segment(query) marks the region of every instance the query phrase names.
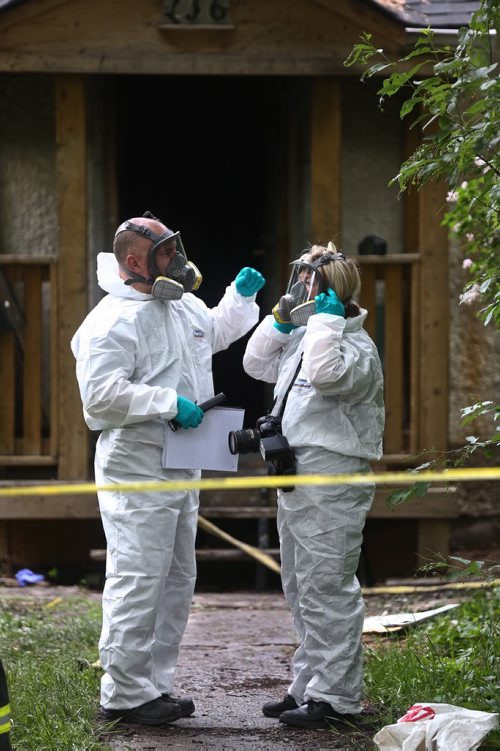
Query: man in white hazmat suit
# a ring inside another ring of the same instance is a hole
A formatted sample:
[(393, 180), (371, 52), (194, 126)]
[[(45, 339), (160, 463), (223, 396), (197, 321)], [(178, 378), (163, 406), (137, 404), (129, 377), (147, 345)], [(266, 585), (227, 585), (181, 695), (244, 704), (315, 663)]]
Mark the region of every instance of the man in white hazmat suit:
[[(381, 457), (384, 416), (382, 369), (376, 347), (362, 326), (368, 313), (355, 303), (361, 285), (356, 261), (337, 252), (332, 242), (326, 246), (314, 246), (296, 261), (287, 293), (254, 331), (247, 344), (242, 366), (251, 377), (276, 384), (274, 414), (279, 414), (284, 399), (281, 430), (295, 456), (297, 475), (370, 472), (369, 460)], [(263, 713), (289, 725), (312, 729), (349, 722), (360, 713), (363, 681), (361, 645), (364, 606), (356, 572), (360, 554), (363, 527), (374, 496), (374, 484), (354, 486), (299, 486), (278, 491), (278, 526), (281, 550), (282, 584), (300, 642), (292, 661), (293, 680), (284, 699), (263, 704)]]
[[(259, 310), (254, 297), (265, 282), (258, 270), (243, 268), (216, 307), (210, 309), (191, 293), (202, 281), (198, 270), (186, 257), (179, 235), (147, 212), (120, 225), (116, 232), (112, 252), (98, 254), (98, 283), (107, 294), (88, 315), (71, 341), (85, 417), (89, 429), (100, 431), (95, 458), (96, 484), (195, 479), (200, 471), (162, 469), (162, 451), (167, 421), (174, 419), (185, 429), (197, 428), (204, 414), (198, 405), (213, 396), (212, 354), (226, 348), (257, 324)], [(193, 713), (192, 699), (173, 696), (174, 676), (180, 644), (188, 618), (196, 577), (195, 548), (199, 491), (143, 491), (131, 493), (119, 490), (98, 492), (100, 510), (107, 543), (106, 580), (103, 595), (103, 624), (99, 646), (102, 668), (101, 705), (106, 717), (148, 725), (162, 725)]]

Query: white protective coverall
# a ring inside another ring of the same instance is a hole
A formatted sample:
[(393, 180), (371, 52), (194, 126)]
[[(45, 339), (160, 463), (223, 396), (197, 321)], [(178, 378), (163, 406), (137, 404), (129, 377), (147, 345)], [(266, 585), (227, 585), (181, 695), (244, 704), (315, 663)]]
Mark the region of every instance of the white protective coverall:
[[(363, 527), (374, 496), (374, 484), (359, 486), (296, 486), (292, 492), (278, 491), (278, 527), (280, 539), (283, 590), (292, 614), (299, 641), (292, 663), (293, 679), (288, 691), (299, 705), (310, 699), (329, 703), (337, 712), (351, 714), (360, 713), (363, 681), (361, 646), (364, 606), (356, 574), (361, 548)], [(249, 338), (243, 362), (244, 369), (252, 377), (275, 384), (275, 398), (281, 400), (296, 371), (302, 354), (302, 364), (287, 399), (281, 428), (297, 458), (297, 474), (333, 474), (370, 471), (369, 460), (381, 457), (384, 416), (382, 368), (375, 345), (362, 326), (368, 312), (362, 309), (358, 317), (348, 318), (322, 313), (311, 316), (306, 327), (295, 328), (290, 334), (281, 333), (273, 326), (274, 318), (268, 315)]]
[[(161, 469), (166, 421), (177, 415), (177, 394), (201, 403), (214, 395), (211, 354), (224, 349), (251, 329), (258, 321), (259, 310), (254, 297), (242, 297), (231, 283), (219, 304), (211, 310), (194, 294), (184, 294), (180, 300), (167, 302), (137, 291), (118, 276), (118, 266), (112, 253), (98, 254), (98, 282), (108, 294), (91, 311), (72, 339), (71, 346), (77, 362), (76, 370), (87, 426), (92, 430), (102, 431), (97, 442), (95, 461), (96, 484), (192, 479), (199, 477), (200, 471)], [(188, 618), (196, 577), (195, 548), (199, 491), (149, 491), (129, 493), (105, 491), (98, 494), (101, 517), (107, 541), (106, 581), (103, 594), (103, 624), (99, 648), (104, 674), (101, 685), (101, 705), (108, 710), (134, 708), (172, 691), (179, 647)]]

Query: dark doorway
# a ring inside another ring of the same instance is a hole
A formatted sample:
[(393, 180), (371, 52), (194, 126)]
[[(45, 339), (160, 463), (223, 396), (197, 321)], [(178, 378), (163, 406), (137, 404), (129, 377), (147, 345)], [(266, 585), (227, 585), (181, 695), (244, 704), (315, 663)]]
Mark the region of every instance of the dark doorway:
[[(277, 274), (280, 256), (286, 255), (286, 181), (287, 127), (285, 113), (287, 85), (285, 80), (276, 78), (141, 77), (124, 76), (116, 79), (117, 105), (117, 164), (119, 220), (151, 211), (173, 229), (180, 230), (188, 257), (201, 269), (203, 281), (198, 294), (210, 306), (216, 305), (228, 284), (243, 266), (254, 266), (266, 276), (268, 283), (258, 297), (262, 318), (275, 303), (268, 292)], [(246, 407), (245, 427), (251, 427), (270, 405), (269, 389), (245, 375), (241, 364), (247, 337), (214, 357), (215, 391), (224, 391), (230, 405)]]

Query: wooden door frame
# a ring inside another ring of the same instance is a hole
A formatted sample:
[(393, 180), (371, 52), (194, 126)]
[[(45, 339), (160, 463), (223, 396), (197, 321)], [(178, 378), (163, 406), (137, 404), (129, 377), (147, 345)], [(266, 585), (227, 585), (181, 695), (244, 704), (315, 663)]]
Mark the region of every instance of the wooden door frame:
[[(57, 165), (57, 196), (59, 239), (58, 260), (58, 306), (57, 339), (58, 358), (57, 393), (59, 479), (87, 479), (89, 471), (89, 435), (82, 416), (81, 406), (69, 344), (72, 336), (87, 313), (87, 229), (88, 205), (87, 192), (85, 75), (61, 75), (56, 78)], [(446, 190), (442, 184), (431, 184), (405, 198), (405, 239), (407, 252), (418, 252), (421, 258), (420, 271), (415, 286), (415, 315), (418, 321), (418, 336), (412, 350), (412, 380), (414, 397), (411, 408), (419, 417), (417, 430), (412, 442), (414, 451), (424, 448), (446, 450), (448, 431), (448, 340), (449, 336), (448, 303), (447, 233), (441, 222)], [(341, 235), (342, 176), (340, 172), (341, 138), (341, 87), (337, 77), (311, 78), (310, 122), (310, 237), (325, 240), (334, 228)], [(426, 299), (432, 299), (433, 305), (422, 306), (420, 290), (425, 290)]]
[(57, 284), (58, 289), (56, 346), (58, 355), (57, 390), (55, 401), (57, 406), (58, 479), (84, 480), (88, 478), (89, 466), (89, 434), (83, 418), (80, 396), (75, 375), (75, 362), (70, 349), (71, 338), (87, 313), (87, 215), (86, 114), (85, 77), (81, 75), (58, 75), (55, 80), (56, 126), (56, 178), (58, 241)]
[[(404, 193), (404, 230), (405, 252), (420, 254), (419, 274), (414, 279), (412, 319), (418, 322), (417, 328), (418, 334), (412, 343), (411, 360), (411, 380), (413, 397), (410, 407), (416, 429), (410, 449), (414, 453), (423, 449), (445, 451), (448, 446), (449, 400), (449, 370), (450, 346), (448, 253), (449, 249), (448, 233), (442, 222), (446, 205), (447, 186), (442, 182), (428, 182), (421, 190), (410, 189)], [(422, 131), (417, 128), (411, 128), (405, 119), (404, 160), (416, 150), (422, 139)]]

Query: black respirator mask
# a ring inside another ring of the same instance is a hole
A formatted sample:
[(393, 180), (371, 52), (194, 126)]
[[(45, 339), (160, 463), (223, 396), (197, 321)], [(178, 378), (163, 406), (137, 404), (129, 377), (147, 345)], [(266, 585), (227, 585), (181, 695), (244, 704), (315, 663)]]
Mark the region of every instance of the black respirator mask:
[[(124, 284), (129, 285), (139, 282), (152, 285), (151, 293), (153, 297), (168, 300), (179, 300), (184, 293), (194, 291), (200, 286), (202, 279), (201, 273), (193, 263), (188, 261), (179, 232), (168, 229), (163, 234), (157, 234), (145, 226), (139, 225), (126, 221), (119, 226), (115, 233), (115, 237), (120, 233), (126, 231), (132, 231), (152, 241), (152, 244), (148, 252), (148, 267), (149, 277), (147, 278), (133, 272), (121, 265), (129, 276)], [(164, 275), (160, 271), (157, 264), (157, 253), (162, 246), (173, 241), (176, 243), (176, 251)], [(160, 221), (148, 211), (143, 214), (143, 217)]]
[[(325, 291), (326, 288), (322, 274), (319, 269), (335, 260), (345, 260), (344, 254), (327, 252), (315, 261), (309, 262), (299, 259), (292, 262), (292, 270), (286, 292), (272, 310), (275, 320), (279, 323), (292, 323), (296, 326), (305, 326), (310, 316), (316, 313), (315, 297)], [(307, 286), (303, 279), (307, 274), (308, 280)], [(313, 294), (312, 290), (317, 281), (317, 287)]]

